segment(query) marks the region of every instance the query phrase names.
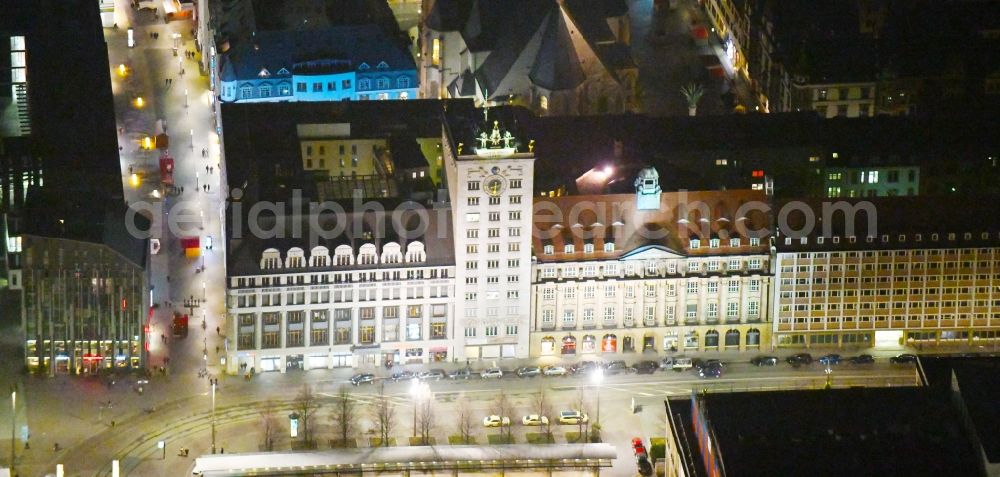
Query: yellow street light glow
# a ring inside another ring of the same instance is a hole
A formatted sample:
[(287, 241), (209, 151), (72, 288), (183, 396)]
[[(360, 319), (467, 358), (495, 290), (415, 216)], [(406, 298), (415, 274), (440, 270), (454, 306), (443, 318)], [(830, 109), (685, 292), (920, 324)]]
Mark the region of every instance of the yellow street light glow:
[(126, 74), (126, 66), (123, 64), (119, 64), (118, 69), (119, 73), (121, 76), (125, 76)]
[(152, 140), (149, 136), (145, 136), (143, 140), (143, 148), (147, 150), (153, 149), (152, 148)]
[(136, 98), (135, 103), (136, 107), (141, 108), (143, 107), (145, 102), (141, 96), (140, 96)]
[(137, 174), (133, 173), (129, 178), (129, 184), (134, 188), (138, 188), (140, 184), (140, 178)]

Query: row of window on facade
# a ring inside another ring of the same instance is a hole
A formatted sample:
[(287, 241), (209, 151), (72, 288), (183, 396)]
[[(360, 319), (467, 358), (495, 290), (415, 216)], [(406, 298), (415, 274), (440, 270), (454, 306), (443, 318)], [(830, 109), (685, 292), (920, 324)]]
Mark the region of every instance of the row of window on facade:
[[(562, 299), (576, 299), (580, 288), (579, 295), (584, 299), (592, 299), (597, 297), (598, 284), (588, 284), (581, 286), (574, 285), (562, 287)], [(666, 297), (675, 297), (677, 293), (676, 283), (647, 283), (642, 286), (644, 298), (655, 298), (659, 296), (659, 291), (664, 290)], [(700, 279), (691, 279), (686, 281), (684, 289), (689, 297), (698, 295), (702, 289)], [(741, 288), (742, 278), (732, 278), (725, 281), (725, 290), (730, 294), (738, 294)], [(709, 294), (715, 294), (719, 292), (719, 280), (710, 280), (705, 282), (704, 291)], [(616, 298), (619, 286), (613, 284), (605, 284), (603, 298)], [(547, 286), (541, 290), (543, 300), (552, 300), (556, 298), (557, 287)], [(759, 293), (761, 289), (761, 279), (748, 279), (747, 284), (747, 290), (751, 293)], [(638, 286), (634, 285), (625, 285), (624, 290), (624, 298), (629, 299), (635, 298)]]
[[(720, 342), (720, 333), (715, 330), (707, 331), (702, 342), (697, 331), (688, 331), (683, 337), (682, 342), (676, 334), (666, 334), (660, 340), (660, 347), (657, 347), (657, 338), (653, 335), (644, 335), (638, 343), (633, 336), (623, 336), (620, 342), (617, 334), (610, 333), (602, 336), (599, 343), (595, 335), (584, 335), (579, 339), (572, 335), (566, 335), (557, 342), (553, 336), (546, 336), (541, 339), (540, 355), (558, 354), (569, 355), (580, 353), (597, 353), (638, 352), (655, 352), (659, 351), (670, 352), (680, 349), (716, 348), (722, 346), (735, 349), (741, 345), (741, 334), (739, 330), (732, 329), (725, 332)], [(744, 347), (758, 347), (760, 343), (760, 330), (753, 328), (746, 332)]]
[[(658, 276), (677, 274), (679, 270), (698, 273), (702, 272), (743, 271), (744, 258), (733, 258), (726, 261), (718, 260), (688, 260), (680, 267), (677, 261), (649, 261), (644, 264), (639, 264), (627, 262), (622, 269), (625, 277)], [(619, 263), (607, 263), (602, 265), (592, 264), (584, 264), (580, 265), (570, 264), (557, 266), (553, 265), (540, 267), (541, 279), (589, 277), (610, 277), (619, 276)], [(751, 258), (745, 260), (746, 268), (750, 270), (761, 270), (763, 262), (762, 258)]]
[[(522, 204), (522, 195), (508, 195), (508, 203), (512, 205)], [(472, 206), (480, 206), (480, 197), (476, 196), (471, 197), (467, 197), (467, 205)], [(501, 205), (501, 197), (497, 196), (490, 196), (488, 199), (488, 205)], [(477, 220), (467, 220), (470, 221), (479, 221)], [(519, 183), (517, 187), (521, 187)]]
[[(806, 288), (805, 290), (792, 291), (788, 290), (779, 292), (781, 300), (802, 299), (818, 299), (831, 298), (838, 299), (842, 297), (851, 298), (854, 302), (856, 297), (871, 297), (875, 296), (886, 297), (896, 297), (895, 300), (907, 300), (906, 295), (913, 295), (922, 300), (924, 295), (928, 296), (941, 295), (964, 298), (981, 298), (975, 301), (977, 306), (987, 306), (987, 300), (993, 292), (1000, 298), (1000, 286), (989, 286), (992, 275), (983, 275), (986, 286), (934, 286), (927, 288), (910, 288), (906, 287), (896, 288), (877, 287), (858, 290), (854, 289), (846, 290), (835, 289), (831, 290)], [(1000, 276), (994, 279), (1000, 284)]]
[(426, 262), (426, 254), (423, 243), (419, 241), (412, 241), (407, 244), (405, 257), (399, 244), (395, 242), (389, 242), (383, 245), (381, 254), (379, 254), (376, 246), (371, 243), (363, 244), (359, 249), (356, 258), (350, 245), (340, 245), (335, 248), (332, 260), (327, 247), (319, 246), (313, 248), (307, 260), (302, 248), (294, 247), (288, 250), (285, 260), (281, 260), (281, 254), (277, 249), (271, 248), (264, 250), (260, 265), (261, 269), (320, 267), (354, 265), (372, 265), (378, 263), (389, 264)]
[[(896, 322), (919, 322), (926, 326), (955, 326), (957, 318), (959, 326), (969, 325), (974, 318), (976, 326), (986, 326), (988, 320), (1000, 320), (1000, 313), (962, 313), (954, 314), (935, 311), (931, 314), (923, 315), (914, 315), (910, 314), (902, 315), (897, 314), (892, 316), (884, 315), (834, 316), (819, 317), (803, 316), (793, 318), (786, 315), (780, 315), (778, 322), (785, 325), (790, 324), (806, 325), (810, 323), (823, 325), (828, 324), (837, 324), (841, 322), (852, 324), (856, 322), (865, 323), (880, 323), (876, 327), (889, 327), (885, 324), (889, 321)], [(807, 328), (807, 325), (800, 328)]]
[[(663, 306), (662, 320), (658, 319), (656, 306), (648, 305), (643, 308), (644, 313), (641, 322), (642, 326), (660, 326), (671, 325), (675, 323), (675, 307), (671, 305)], [(619, 307), (615, 306), (604, 307), (603, 326), (619, 326), (617, 319)], [(728, 321), (740, 320), (740, 302), (727, 302), (725, 309), (725, 316)], [(562, 310), (562, 327), (577, 327), (576, 309), (569, 308)], [(699, 305), (695, 303), (689, 303), (684, 306), (684, 317), (686, 322), (696, 322), (699, 318)], [(621, 326), (628, 327), (637, 326), (634, 307), (625, 307), (621, 309), (623, 320)], [(582, 308), (580, 324), (584, 326), (595, 325), (596, 314), (598, 310), (594, 308)], [(719, 318), (720, 311), (719, 304), (714, 302), (710, 302), (705, 305), (704, 314), (705, 321), (713, 321)], [(555, 327), (556, 310), (552, 308), (542, 309), (542, 327), (549, 328)], [(752, 320), (760, 319), (760, 303), (756, 301), (751, 301), (746, 304), (746, 318)]]
[[(863, 241), (870, 244), (878, 241), (882, 243), (889, 243), (893, 236), (888, 234), (883, 234), (879, 237), (868, 235), (863, 237)], [(791, 237), (785, 237), (784, 245), (792, 245), (794, 240), (796, 243), (804, 245), (809, 243), (809, 237), (801, 237), (796, 241)], [(923, 242), (925, 234), (918, 233), (912, 235), (913, 242)], [(973, 240), (977, 235), (969, 232), (961, 234), (962, 240)], [(938, 242), (943, 234), (933, 233), (928, 235), (931, 242)], [(989, 240), (992, 235), (988, 232), (983, 232), (978, 234), (978, 239), (985, 240)], [(954, 241), (958, 239), (959, 235), (955, 233), (946, 233), (947, 241)], [(907, 234), (900, 234), (894, 237), (899, 242), (907, 242)], [(841, 243), (841, 236), (833, 236), (830, 241), (835, 244)], [(848, 236), (846, 242), (852, 244), (858, 241), (856, 236)], [(816, 243), (822, 245), (825, 241), (825, 237), (816, 237)]]
[(350, 289), (329, 291), (325, 290), (305, 292), (290, 292), (286, 294), (279, 292), (263, 292), (259, 294), (241, 294), (230, 297), (230, 304), (242, 308), (300, 305), (317, 305), (315, 304), (366, 302), (381, 300), (403, 300), (403, 289), (405, 288), (405, 299), (446, 298), (451, 295), (450, 285), (433, 285), (426, 288), (422, 285), (406, 287), (385, 287), (361, 289), (357, 290)]
[[(829, 172), (827, 177), (829, 182), (843, 182), (846, 176), (851, 184), (877, 184), (880, 180), (880, 172), (884, 172), (885, 180), (886, 183), (899, 183), (900, 179), (900, 170), (888, 170), (886, 171), (872, 170), (866, 171), (858, 171), (857, 173), (847, 172)], [(916, 182), (917, 169), (912, 168), (907, 170), (907, 182)]]
[[(238, 314), (238, 340), (240, 349), (253, 349), (256, 336), (260, 332), (263, 348), (330, 345), (330, 329), (329, 310), (315, 310), (308, 312), (299, 310), (282, 313), (276, 312), (260, 313), (261, 326), (257, 326), (257, 314)], [(376, 340), (376, 307), (358, 308), (357, 320), (353, 319), (353, 309), (333, 309), (333, 344), (353, 344), (352, 336), (355, 326), (358, 330), (358, 344), (374, 344)], [(403, 336), (399, 333), (399, 306), (383, 306), (380, 326), (383, 332), (382, 342), (399, 341), (401, 336), (408, 341), (423, 339), (424, 311), (421, 305), (404, 306), (406, 312)], [(429, 339), (447, 339), (447, 304), (435, 304), (430, 307)], [(285, 344), (281, 343), (282, 328), (285, 330)], [(310, 338), (308, 344), (304, 341), (306, 329)], [(309, 323), (304, 322), (308, 315)]]
[(242, 287), (265, 287), (285, 285), (302, 285), (360, 283), (381, 281), (385, 282), (405, 280), (444, 279), (449, 278), (450, 274), (447, 268), (413, 269), (373, 271), (349, 273), (282, 275), (251, 277), (237, 277), (232, 280), (233, 286)]
[[(816, 312), (830, 311), (838, 313), (842, 310), (847, 311), (859, 310), (863, 311), (878, 310), (899, 310), (898, 313), (905, 313), (909, 312), (918, 314), (925, 313), (932, 315), (938, 315), (938, 308), (951, 309), (959, 308), (964, 309), (977, 308), (981, 310), (989, 309), (989, 307), (1000, 307), (1000, 300), (955, 300), (933, 301), (896, 301), (892, 303), (886, 302), (874, 303), (861, 299), (861, 303), (812, 303), (791, 305), (787, 304), (780, 305), (780, 312), (805, 312), (809, 311)], [(927, 310), (923, 312), (919, 310)]]
[[(973, 259), (978, 256), (983, 257), (991, 256), (1000, 249), (990, 248), (950, 248), (948, 249), (931, 249), (866, 251), (828, 252), (801, 252), (794, 254), (783, 254), (785, 259), (792, 256), (799, 259), (832, 259), (857, 258), (861, 257), (868, 258), (879, 258), (922, 257), (929, 256), (936, 257), (941, 256), (943, 260), (957, 260), (961, 255), (961, 259)], [(932, 240), (938, 240), (938, 234), (932, 234)], [(916, 237), (921, 237), (921, 234), (916, 234)], [(1000, 264), (998, 260), (994, 265)], [(988, 238), (987, 234), (982, 238)], [(905, 241), (905, 236), (901, 239)], [(888, 236), (884, 237), (888, 240)]]

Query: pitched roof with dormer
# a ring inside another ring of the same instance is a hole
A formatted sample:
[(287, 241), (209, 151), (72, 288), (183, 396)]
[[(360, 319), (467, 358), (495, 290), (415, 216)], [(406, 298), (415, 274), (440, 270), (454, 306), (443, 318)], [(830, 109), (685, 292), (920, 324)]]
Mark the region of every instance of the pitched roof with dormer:
[[(657, 256), (743, 255), (753, 253), (767, 253), (769, 220), (766, 210), (767, 198), (762, 191), (746, 190), (726, 190), (722, 191), (696, 191), (661, 193), (659, 210), (637, 210), (635, 194), (617, 194), (536, 198), (534, 205), (534, 254), (539, 262), (602, 260)], [(748, 238), (761, 238), (760, 245), (750, 247)], [(719, 247), (709, 247), (712, 239), (719, 239)], [(741, 238), (739, 246), (732, 246), (730, 239)], [(605, 243), (614, 242), (614, 249), (605, 251)], [(699, 246), (692, 249), (692, 240), (700, 240)], [(585, 251), (587, 243), (592, 245), (593, 251)], [(545, 253), (549, 244), (553, 253)], [(566, 245), (572, 245), (572, 251), (567, 251)]]

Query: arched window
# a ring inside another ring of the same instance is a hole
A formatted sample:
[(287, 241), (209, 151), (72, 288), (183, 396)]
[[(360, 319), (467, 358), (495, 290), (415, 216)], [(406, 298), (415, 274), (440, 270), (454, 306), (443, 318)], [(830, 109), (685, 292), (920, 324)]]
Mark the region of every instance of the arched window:
[(555, 339), (551, 336), (544, 336), (541, 341), (541, 348), (540, 352), (544, 355), (551, 354), (554, 352)]
[(602, 337), (601, 347), (601, 351), (606, 353), (610, 352), (612, 353), (617, 351), (617, 336), (614, 334), (607, 334)]
[(713, 347), (717, 348), (719, 345), (719, 334), (716, 330), (711, 330), (706, 332), (705, 337), (705, 348)]
[(562, 339), (562, 343), (561, 354), (576, 354), (576, 338), (571, 335), (567, 335)]
[(372, 265), (376, 264), (377, 260), (377, 253), (375, 245), (370, 243), (366, 243), (360, 247), (357, 262), (360, 265)]
[(426, 262), (426, 254), (423, 243), (418, 241), (414, 241), (407, 244), (406, 257), (406, 262), (411, 263), (422, 262)]
[(727, 331), (725, 335), (725, 346), (730, 347), (730, 346), (734, 347), (739, 346), (740, 342), (740, 331), (733, 329)]
[(285, 265), (288, 268), (299, 268), (304, 267), (305, 263), (304, 257), (304, 253), (303, 249), (296, 247), (292, 247), (288, 252)]
[(400, 245), (395, 242), (388, 242), (383, 247), (381, 258), (381, 263), (388, 264), (402, 263), (402, 257)]
[(315, 267), (324, 267), (329, 266), (330, 262), (329, 251), (326, 247), (322, 246), (318, 246), (311, 249), (310, 260), (310, 266)]
[(760, 343), (760, 332), (757, 328), (753, 328), (748, 330), (746, 334), (746, 344), (749, 348), (750, 346), (759, 347)]
[(262, 254), (260, 269), (265, 270), (276, 269), (281, 268), (281, 263), (280, 252), (276, 249), (271, 248), (265, 250)]
[(582, 337), (581, 350), (582, 353), (592, 353), (596, 351), (596, 337), (593, 335), (586, 335)]
[(353, 252), (352, 248), (348, 245), (341, 245), (335, 248), (335, 262), (337, 266), (346, 266), (354, 264)]

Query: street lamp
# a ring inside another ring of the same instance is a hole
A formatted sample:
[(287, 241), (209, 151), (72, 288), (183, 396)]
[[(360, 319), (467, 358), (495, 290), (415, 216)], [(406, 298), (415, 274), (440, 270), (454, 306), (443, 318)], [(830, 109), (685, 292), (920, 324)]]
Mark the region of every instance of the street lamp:
[(216, 389), (218, 382), (217, 378), (211, 379), (212, 393), (212, 415), (211, 430), (212, 442), (211, 449), (213, 455), (216, 451)]
[(12, 386), (11, 397), (12, 410), (11, 423), (11, 444), (10, 465), (11, 475), (17, 475), (14, 473), (15, 463), (15, 454), (16, 446), (15, 439), (16, 417), (16, 391)]
[(184, 91), (185, 99), (185, 104), (184, 102), (185, 107), (188, 107), (188, 89), (185, 89)]
[(143, 107), (145, 102), (141, 96), (138, 96), (135, 100), (135, 105), (137, 108), (141, 108)]
[(414, 401), (413, 424), (413, 437), (417, 437), (418, 432), (417, 429), (417, 423), (418, 405), (421, 400), (424, 399), (429, 392), (429, 388), (428, 384), (417, 380), (413, 380), (410, 389), (410, 394)]
[(596, 421), (599, 425), (600, 421), (600, 395), (601, 385), (603, 381), (604, 377), (604, 370), (598, 366), (594, 371), (591, 376), (591, 381), (597, 389), (596, 398), (597, 401), (596, 406)]

